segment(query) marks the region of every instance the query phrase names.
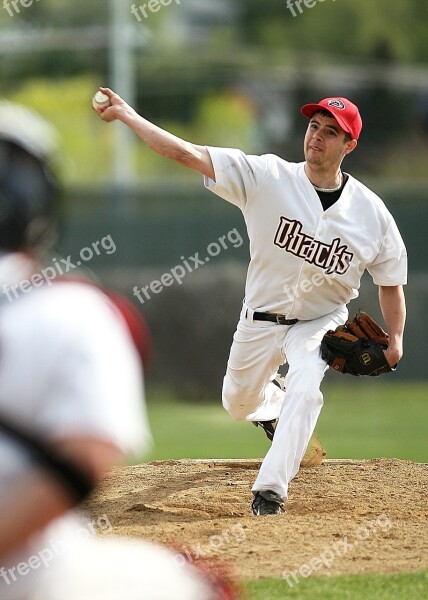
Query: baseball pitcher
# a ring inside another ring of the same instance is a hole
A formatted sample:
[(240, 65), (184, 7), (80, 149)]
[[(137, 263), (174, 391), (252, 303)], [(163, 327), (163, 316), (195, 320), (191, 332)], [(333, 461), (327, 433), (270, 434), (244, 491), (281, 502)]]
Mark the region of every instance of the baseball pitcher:
[[(300, 111), (309, 121), (303, 145), (305, 162), (292, 163), (274, 155), (250, 156), (237, 149), (205, 147), (184, 141), (148, 122), (108, 88), (101, 88), (110, 101), (96, 111), (104, 121), (121, 120), (157, 153), (203, 174), (205, 187), (242, 210), (250, 242), (250, 260), (242, 309), (231, 349), (223, 386), (223, 405), (235, 419), (254, 422), (263, 427), (272, 442), (253, 487), (252, 511), (256, 516), (282, 513), (290, 482), (296, 474), (316, 424), (323, 402), (320, 386), (328, 365), (353, 374), (376, 374), (394, 369), (402, 354), (405, 307), (403, 289), (407, 276), (406, 249), (393, 217), (377, 195), (341, 168), (344, 158), (356, 149), (362, 128), (362, 120), (357, 106), (344, 97), (325, 98), (318, 103), (304, 105)], [(361, 278), (367, 269), (379, 291), (379, 302), (388, 331), (380, 342), (374, 340), (369, 348), (366, 336), (359, 340), (343, 328), (348, 316), (347, 304), (358, 295)], [(284, 386), (278, 386), (277, 369), (286, 362), (289, 366)], [(354, 373), (356, 363), (366, 367)]]

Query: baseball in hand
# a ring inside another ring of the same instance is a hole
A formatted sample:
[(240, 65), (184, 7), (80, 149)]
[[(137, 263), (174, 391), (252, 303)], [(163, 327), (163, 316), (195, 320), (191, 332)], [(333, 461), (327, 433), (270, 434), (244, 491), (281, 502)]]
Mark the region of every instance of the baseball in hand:
[(110, 105), (110, 99), (107, 95), (100, 91), (97, 91), (93, 97), (92, 100), (92, 105), (94, 109), (97, 109), (106, 107)]

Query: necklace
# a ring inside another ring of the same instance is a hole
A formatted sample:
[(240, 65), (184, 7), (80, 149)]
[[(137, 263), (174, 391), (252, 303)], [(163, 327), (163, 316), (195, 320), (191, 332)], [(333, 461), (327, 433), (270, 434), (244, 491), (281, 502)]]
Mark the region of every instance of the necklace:
[(314, 184), (311, 182), (315, 190), (319, 192), (330, 193), (338, 191), (342, 186), (343, 182), (343, 174), (344, 173), (340, 172), (340, 182), (338, 186), (334, 188), (325, 188), (319, 187)]

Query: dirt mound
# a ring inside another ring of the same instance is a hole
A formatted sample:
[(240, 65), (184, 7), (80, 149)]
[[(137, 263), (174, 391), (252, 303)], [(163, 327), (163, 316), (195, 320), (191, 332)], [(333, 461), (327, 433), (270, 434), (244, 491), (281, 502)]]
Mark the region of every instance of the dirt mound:
[(241, 578), (288, 577), (291, 582), (311, 574), (337, 574), (412, 571), (428, 567), (428, 465), (389, 459), (377, 459), (368, 461), (326, 460), (319, 466), (302, 469), (291, 485), (285, 515), (253, 518), (250, 513), (251, 487), (260, 465), (260, 460), (193, 460), (161, 461), (135, 466), (114, 469), (87, 507), (94, 518), (106, 515), (113, 527), (113, 532), (180, 546), (197, 556), (219, 557), (227, 562), (236, 576)]

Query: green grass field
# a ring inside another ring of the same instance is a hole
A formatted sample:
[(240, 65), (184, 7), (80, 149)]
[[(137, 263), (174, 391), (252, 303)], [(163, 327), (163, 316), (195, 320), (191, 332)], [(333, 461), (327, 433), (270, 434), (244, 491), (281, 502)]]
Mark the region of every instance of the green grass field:
[(426, 600), (428, 596), (428, 570), (416, 573), (385, 575), (378, 575), (326, 577), (316, 577), (304, 580), (291, 589), (285, 581), (268, 579), (249, 582), (243, 585), (246, 600), (280, 600), (284, 599), (297, 600), (402, 600)]
[[(389, 457), (424, 462), (428, 460), (427, 428), (428, 416), (428, 383), (384, 383), (379, 380), (362, 379), (352, 380), (352, 384), (328, 382), (324, 389), (324, 406), (316, 429), (327, 452), (327, 458), (360, 458)], [(237, 423), (225, 412), (219, 401), (199, 404), (175, 400), (159, 391), (149, 390), (147, 394), (150, 420), (156, 445), (148, 459), (187, 458), (262, 458), (266, 452), (268, 443), (261, 431), (246, 423)]]
[[(427, 462), (428, 383), (395, 383), (361, 378), (361, 380), (328, 381), (324, 387), (325, 404), (316, 429), (330, 458), (364, 458), (387, 457)], [(268, 443), (263, 433), (247, 423), (235, 423), (223, 409), (219, 401), (199, 404), (180, 401), (158, 391), (148, 390), (147, 395), (150, 420), (156, 445), (146, 460), (178, 458), (262, 458), (267, 451)], [(428, 571), (417, 573), (357, 576), (315, 577), (303, 580), (292, 589), (284, 580), (262, 579), (243, 583), (245, 600), (371, 600), (428, 600)]]

